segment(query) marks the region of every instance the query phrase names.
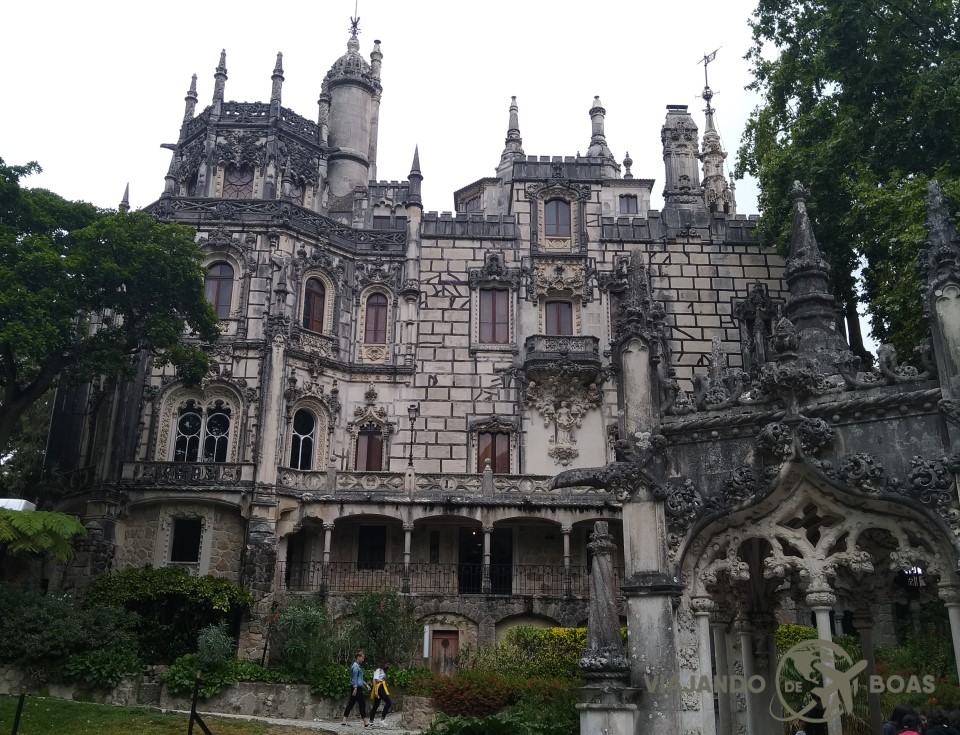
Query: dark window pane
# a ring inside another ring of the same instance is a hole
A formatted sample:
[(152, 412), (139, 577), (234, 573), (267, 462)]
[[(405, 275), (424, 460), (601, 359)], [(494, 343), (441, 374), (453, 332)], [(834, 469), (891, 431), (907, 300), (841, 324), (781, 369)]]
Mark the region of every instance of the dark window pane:
[(572, 303), (565, 301), (548, 301), (545, 305), (545, 318), (546, 334), (553, 336), (568, 336), (573, 334)]
[(507, 344), (509, 340), (509, 291), (505, 289), (484, 289), (480, 291), (479, 320), (479, 342), (487, 344)]
[(364, 341), (368, 344), (387, 344), (387, 298), (382, 294), (376, 293), (368, 297), (366, 305), (365, 326), (365, 334)]
[(440, 535), (439, 531), (434, 530), (429, 533), (429, 563), (439, 563), (440, 559)]
[(484, 472), (485, 464), (489, 458), (491, 464), (491, 468), (494, 473), (510, 473), (510, 461), (509, 434), (502, 432), (480, 432), (477, 437), (478, 459), (477, 472)]
[(358, 435), (355, 466), (357, 471), (378, 471), (383, 469), (383, 440), (380, 428), (372, 426), (363, 427)]
[(545, 232), (546, 236), (560, 237), (569, 237), (571, 233), (570, 212), (570, 204), (564, 200), (558, 199), (553, 199), (545, 202)]
[(254, 177), (253, 170), (245, 167), (239, 168), (232, 166), (228, 166), (224, 174), (224, 180), (222, 192), (222, 198), (227, 199), (248, 199), (252, 197), (253, 193), (253, 183)]
[(175, 518), (173, 524), (173, 531), (170, 560), (174, 562), (193, 563), (199, 562), (202, 525), (200, 519)]
[(314, 446), (316, 421), (313, 414), (306, 410), (300, 409), (295, 414), (293, 424), (293, 431), (291, 439), (291, 455), (290, 466), (295, 469), (308, 470), (312, 468), (312, 457)]
[(305, 289), (303, 317), (303, 327), (313, 332), (322, 332), (324, 323), (325, 289), (322, 283), (317, 279), (309, 279)]
[(383, 569), (386, 561), (386, 526), (360, 526), (358, 530), (358, 541), (357, 564), (358, 569), (369, 569), (376, 570)]
[(229, 317), (232, 300), (233, 279), (234, 275), (232, 267), (226, 263), (217, 263), (209, 267), (205, 281), (205, 297), (213, 307), (218, 317), (222, 319)]
[(620, 214), (638, 214), (638, 201), (636, 195), (622, 195), (619, 197), (620, 203)]
[(372, 221), (374, 230), (378, 230), (382, 231), (391, 229), (391, 218), (388, 216), (374, 216)]

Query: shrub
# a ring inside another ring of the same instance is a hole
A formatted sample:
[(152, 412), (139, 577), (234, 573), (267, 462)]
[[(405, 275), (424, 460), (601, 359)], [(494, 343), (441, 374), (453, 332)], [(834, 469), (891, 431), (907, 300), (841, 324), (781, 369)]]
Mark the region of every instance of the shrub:
[(423, 735), (540, 735), (543, 731), (538, 727), (527, 722), (522, 713), (514, 713), (505, 712), (483, 718), (464, 716), (449, 716), (442, 714), (436, 715), (429, 728), (425, 731)]
[(398, 666), (409, 663), (421, 640), (422, 627), (417, 618), (412, 600), (392, 591), (366, 593), (355, 598), (352, 605), (352, 611), (347, 620), (347, 633), (342, 650), (351, 658), (356, 650), (362, 649), (366, 652), (368, 661), (375, 664), (384, 661)]
[(136, 673), (141, 666), (136, 650), (100, 650), (89, 651), (73, 655), (67, 661), (64, 667), (64, 674), (72, 680), (82, 682), (94, 688), (103, 689), (111, 689), (117, 686), (124, 677)]
[(143, 568), (99, 575), (84, 594), (84, 604), (89, 607), (105, 605), (124, 608), (139, 615), (140, 651), (145, 660), (155, 663), (172, 661), (181, 655), (195, 651), (198, 632), (208, 625), (220, 623), (236, 624), (242, 612), (252, 606), (253, 596), (233, 582), (208, 576), (194, 577), (179, 567)]
[[(333, 662), (322, 662), (314, 668), (308, 681), (311, 691), (315, 694), (331, 698), (339, 698), (347, 695), (350, 690), (350, 666)], [(365, 679), (368, 683), (372, 680), (368, 671)]]
[(412, 668), (404, 669), (391, 669), (388, 673), (388, 680), (391, 686), (400, 689), (414, 696), (432, 696), (434, 681), (440, 676), (429, 669), (419, 668)]
[(436, 678), (433, 683), (433, 699), (436, 710), (451, 715), (463, 715), (475, 717), (485, 717), (498, 712), (519, 700), (520, 680), (495, 673), (478, 671), (462, 671), (452, 676)]
[(199, 695), (203, 700), (213, 696), (228, 686), (241, 681), (262, 681), (272, 683), (290, 683), (292, 678), (278, 670), (267, 669), (257, 663), (230, 658), (217, 669), (208, 671), (202, 669), (198, 654), (187, 654), (178, 658), (160, 677), (173, 695), (187, 695), (192, 694), (197, 672), (201, 672)]
[(223, 666), (234, 655), (234, 640), (227, 630), (225, 623), (221, 623), (207, 626), (198, 633), (197, 652), (198, 662), (203, 670), (216, 670)]
[(337, 631), (331, 620), (325, 607), (321, 601), (309, 599), (297, 599), (281, 607), (270, 627), (271, 639), (280, 651), (283, 661), (283, 668), (294, 677), (306, 681), (312, 680), (320, 667), (335, 656), (337, 648)]
[(818, 637), (817, 629), (811, 626), (792, 624), (783, 624), (778, 626), (775, 632), (775, 637), (777, 653), (781, 656), (787, 651), (795, 645), (805, 640), (814, 639)]
[(509, 630), (499, 644), (467, 653), (460, 659), (461, 668), (494, 672), (507, 676), (544, 678), (549, 679), (562, 678), (577, 682), (580, 678), (579, 662), (586, 644), (586, 628), (539, 628), (518, 626)]

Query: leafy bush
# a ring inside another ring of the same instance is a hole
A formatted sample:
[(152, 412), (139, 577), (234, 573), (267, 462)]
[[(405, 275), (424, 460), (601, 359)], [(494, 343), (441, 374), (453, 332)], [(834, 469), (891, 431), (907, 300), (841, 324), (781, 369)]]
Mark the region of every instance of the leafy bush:
[(389, 669), (388, 674), (388, 680), (391, 687), (395, 687), (415, 696), (432, 696), (433, 686), (434, 681), (439, 675), (429, 669), (419, 668)]
[(187, 654), (178, 658), (160, 677), (173, 695), (187, 695), (192, 693), (197, 672), (201, 672), (199, 695), (203, 700), (215, 695), (228, 686), (241, 681), (261, 681), (271, 683), (289, 683), (293, 680), (281, 670), (265, 668), (258, 663), (230, 658), (219, 668), (211, 671), (203, 670), (197, 654)]
[(198, 633), (197, 652), (198, 660), (202, 669), (208, 671), (218, 669), (224, 665), (234, 655), (234, 640), (227, 630), (225, 623), (221, 623), (207, 626)]
[(496, 713), (517, 701), (520, 683), (516, 678), (504, 676), (496, 673), (479, 671), (462, 671), (450, 677), (438, 677), (433, 684), (433, 695), (434, 704), (438, 711), (451, 715), (464, 715), (476, 717), (485, 717)]
[(817, 629), (811, 626), (792, 624), (783, 624), (778, 626), (775, 632), (775, 637), (777, 653), (781, 656), (795, 645), (805, 640), (814, 639), (818, 637)]
[(84, 604), (89, 607), (105, 605), (124, 608), (139, 615), (140, 652), (146, 661), (158, 663), (172, 661), (182, 654), (195, 652), (198, 632), (209, 625), (223, 622), (236, 624), (242, 612), (250, 607), (253, 601), (251, 594), (232, 581), (207, 576), (193, 577), (179, 567), (143, 568), (99, 575), (84, 594)]
[[(308, 681), (311, 691), (315, 694), (331, 698), (339, 698), (347, 695), (350, 690), (350, 666), (333, 662), (323, 662), (315, 667)], [(368, 671), (364, 679), (369, 683), (372, 679)]]
[(71, 598), (54, 595), (42, 595), (0, 584), (0, 639), (4, 642), (0, 650), (0, 663), (12, 664), (30, 671), (41, 680), (75, 679), (97, 687), (111, 686), (110, 682), (139, 669), (137, 657), (136, 617), (125, 610), (107, 607), (78, 608)]
[(425, 731), (423, 735), (540, 735), (544, 731), (527, 721), (522, 713), (503, 712), (495, 715), (481, 718), (465, 716), (449, 716), (442, 714), (436, 715), (429, 728)]
[(541, 628), (518, 626), (509, 630), (499, 644), (465, 653), (461, 658), (460, 668), (494, 672), (507, 676), (543, 678), (547, 679), (562, 678), (578, 682), (580, 678), (579, 662), (586, 644), (586, 628)]
[(412, 600), (393, 591), (364, 593), (354, 599), (351, 614), (346, 618), (347, 628), (341, 651), (351, 659), (356, 650), (364, 650), (370, 663), (388, 662), (397, 665), (407, 664), (417, 649), (422, 635), (422, 627), (417, 618)]
[(312, 680), (320, 667), (335, 657), (337, 650), (337, 631), (323, 603), (319, 600), (299, 598), (289, 604), (281, 605), (279, 612), (270, 626), (270, 636), (282, 655), (284, 669), (293, 676), (301, 680)]

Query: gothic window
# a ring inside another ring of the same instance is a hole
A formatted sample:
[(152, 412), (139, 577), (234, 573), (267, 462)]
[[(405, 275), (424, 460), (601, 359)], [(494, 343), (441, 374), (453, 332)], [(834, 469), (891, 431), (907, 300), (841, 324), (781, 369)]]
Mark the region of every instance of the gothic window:
[(230, 426), (230, 408), (221, 401), (217, 401), (205, 409), (193, 400), (188, 400), (181, 408), (177, 417), (173, 459), (176, 462), (226, 462), (228, 454)]
[(202, 533), (202, 520), (198, 518), (173, 518), (172, 538), (170, 546), (170, 562), (194, 564), (199, 562)]
[(306, 186), (299, 180), (295, 180), (290, 187), (290, 193), (289, 195), (293, 201), (302, 206), (303, 206), (304, 202)]
[(379, 471), (383, 469), (383, 432), (381, 426), (373, 423), (368, 423), (360, 427), (357, 437), (355, 460), (355, 470), (360, 471)]
[(231, 310), (234, 275), (233, 267), (224, 262), (218, 262), (209, 267), (205, 280), (205, 294), (208, 301), (213, 307), (218, 317), (222, 319), (228, 318)]
[(231, 165), (225, 168), (222, 191), (222, 198), (227, 199), (247, 199), (252, 198), (253, 194), (254, 173), (251, 167), (239, 167)]
[(638, 214), (638, 199), (636, 195), (620, 195), (619, 200), (619, 208), (620, 214)]
[(481, 203), (479, 197), (474, 197), (466, 202), (465, 209), (468, 212), (474, 212), (481, 211)]
[(510, 434), (503, 432), (492, 432), (482, 431), (477, 434), (477, 472), (484, 472), (486, 461), (490, 461), (491, 468), (494, 473), (509, 473), (511, 468), (510, 455)]
[(510, 340), (509, 290), (505, 289), (486, 288), (479, 291), (479, 342), (486, 344), (507, 344)]
[(570, 301), (558, 300), (549, 300), (545, 302), (545, 326), (546, 334), (550, 336), (566, 336), (573, 335), (573, 306)]
[(391, 226), (391, 218), (388, 216), (374, 216), (372, 222), (374, 230), (383, 231), (392, 229)]
[(380, 293), (374, 293), (369, 296), (366, 302), (365, 317), (364, 342), (368, 344), (387, 344), (387, 314), (388, 304), (386, 296)]
[(562, 199), (551, 199), (546, 202), (544, 206), (544, 215), (545, 235), (549, 237), (570, 237), (571, 233), (570, 203)]
[(326, 294), (324, 286), (318, 278), (310, 278), (307, 282), (305, 290), (302, 325), (305, 329), (315, 332), (324, 332), (324, 313), (326, 298)]
[(305, 470), (313, 469), (313, 459), (316, 440), (316, 420), (313, 414), (305, 409), (299, 409), (294, 415), (291, 442), (291, 450), (290, 467), (294, 469)]
[(384, 570), (386, 559), (386, 526), (371, 526), (361, 525), (358, 529), (357, 568), (361, 570)]

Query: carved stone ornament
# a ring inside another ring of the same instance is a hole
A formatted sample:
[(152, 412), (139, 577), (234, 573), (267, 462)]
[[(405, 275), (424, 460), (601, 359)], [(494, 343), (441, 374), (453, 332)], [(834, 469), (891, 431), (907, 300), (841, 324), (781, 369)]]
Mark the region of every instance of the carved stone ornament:
[(399, 289), (403, 275), (403, 265), (398, 262), (386, 262), (379, 256), (372, 261), (362, 261), (357, 263), (356, 268), (358, 284), (362, 287), (373, 285), (386, 285), (394, 291)]
[(536, 301), (554, 295), (566, 295), (578, 298), (583, 302), (587, 302), (593, 299), (593, 292), (590, 282), (590, 274), (585, 263), (578, 261), (539, 259), (534, 263), (527, 292), (529, 300)]
[(503, 251), (489, 250), (484, 255), (484, 264), (482, 268), (470, 270), (468, 280), (470, 288), (474, 288), (494, 286), (502, 286), (514, 290), (519, 289), (521, 278), (521, 269), (516, 267), (506, 267), (505, 258)]
[(926, 222), (927, 238), (924, 249), (918, 257), (917, 270), (924, 288), (925, 297), (923, 301), (925, 315), (929, 314), (936, 291), (947, 285), (960, 283), (960, 239), (947, 201), (937, 181), (933, 179), (928, 186), (927, 199), (927, 218)]
[(865, 453), (857, 453), (846, 458), (840, 463), (837, 472), (837, 477), (848, 485), (871, 495), (879, 495), (883, 490), (886, 484), (883, 466), (870, 455)]
[(224, 135), (217, 142), (214, 152), (215, 159), (218, 164), (227, 166), (232, 165), (239, 168), (259, 166), (263, 161), (264, 145), (258, 133), (244, 132), (229, 132)]
[(629, 671), (629, 662), (622, 644), (614, 578), (613, 555), (617, 548), (608, 530), (608, 522), (597, 521), (587, 547), (594, 557), (590, 575), (590, 607), (587, 629), (587, 645), (579, 663), (588, 681), (610, 675), (620, 674)]
[(280, 168), (285, 171), (289, 170), (298, 179), (312, 185), (317, 184), (319, 177), (318, 171), (319, 165), (319, 152), (313, 152), (301, 143), (290, 139), (280, 139), (279, 144), (279, 160)]
[[(616, 347), (626, 344), (634, 337), (638, 337), (646, 342), (650, 350), (650, 360), (654, 365), (660, 362), (663, 343), (666, 337), (665, 308), (662, 302), (653, 300), (649, 274), (643, 255), (639, 250), (631, 251), (629, 263), (627, 267), (627, 288), (623, 293), (614, 322), (614, 339), (612, 344)], [(619, 360), (619, 350), (615, 350), (615, 357)]]
[(776, 302), (770, 297), (765, 283), (755, 282), (750, 288), (745, 299), (733, 301), (733, 317), (740, 322), (741, 352), (747, 359), (746, 369), (754, 376), (758, 375), (760, 368), (768, 359), (768, 340), (771, 336), (768, 332), (768, 324), (773, 324), (782, 303)]
[(576, 430), (582, 426), (583, 418), (588, 411), (601, 405), (602, 398), (597, 384), (584, 385), (576, 381), (567, 380), (564, 376), (547, 374), (540, 382), (530, 381), (527, 385), (523, 396), (525, 405), (534, 408), (540, 416), (545, 428), (553, 428), (548, 455), (552, 457), (558, 465), (567, 466), (579, 455), (576, 445)]

